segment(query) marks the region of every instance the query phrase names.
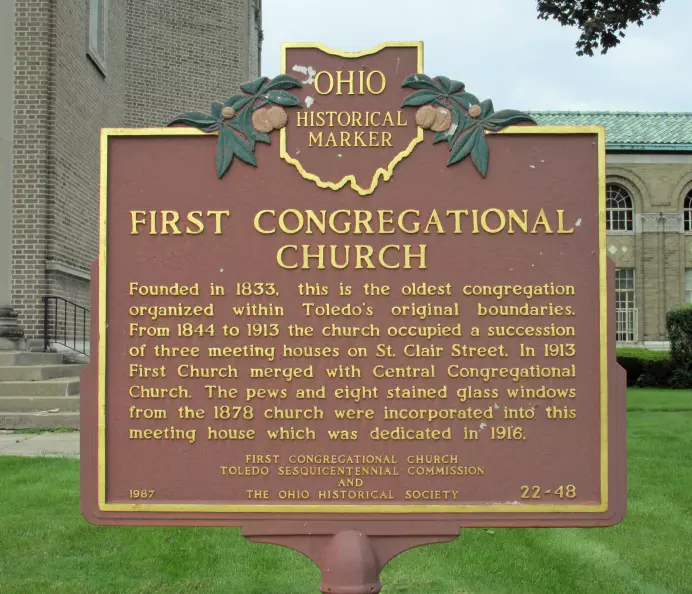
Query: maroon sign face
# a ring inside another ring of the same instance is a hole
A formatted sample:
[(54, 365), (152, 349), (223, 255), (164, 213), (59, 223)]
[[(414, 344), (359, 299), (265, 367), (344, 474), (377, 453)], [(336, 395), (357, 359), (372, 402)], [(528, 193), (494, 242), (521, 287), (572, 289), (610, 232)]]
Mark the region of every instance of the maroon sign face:
[[(288, 123), (273, 144), (246, 141), (257, 168), (227, 134), (248, 131), (243, 126), (272, 99), (291, 106), (283, 79), (266, 79), (249, 88), (252, 97), (206, 134), (185, 128), (103, 131), (101, 256), (94, 298), (95, 336), (99, 356), (85, 373), (85, 384), (93, 387), (82, 400), (83, 510), (90, 522), (112, 524), (260, 525), (269, 520), (274, 534), (322, 523), (326, 534), (355, 525), (368, 534), (427, 534), (425, 525), (580, 526), (616, 524), (624, 514), (624, 392), (616, 378), (604, 216), (604, 140), (601, 128), (504, 127), (522, 120), (517, 112), (497, 112), (450, 79), (419, 76), (420, 48), (411, 44), (353, 56), (311, 48), (286, 47), (285, 70), (304, 83), (295, 93), (304, 109), (288, 110)], [(214, 166), (235, 145), (235, 158), (220, 180)], [(378, 138), (379, 146), (352, 145), (359, 132)], [(329, 134), (352, 146), (327, 146)]]
[(284, 44), (282, 60), (284, 72), (298, 77), (304, 86), (295, 92), (306, 108), (295, 114), (281, 132), (281, 157), (296, 168), (303, 176), (321, 187), (337, 190), (346, 185), (362, 195), (372, 194), (381, 179), (389, 180), (397, 164), (423, 140), (423, 130), (416, 125), (415, 111), (401, 107), (409, 91), (400, 85), (407, 75), (423, 71), (422, 43), (398, 43), (379, 46), (372, 51), (343, 54), (320, 45)]

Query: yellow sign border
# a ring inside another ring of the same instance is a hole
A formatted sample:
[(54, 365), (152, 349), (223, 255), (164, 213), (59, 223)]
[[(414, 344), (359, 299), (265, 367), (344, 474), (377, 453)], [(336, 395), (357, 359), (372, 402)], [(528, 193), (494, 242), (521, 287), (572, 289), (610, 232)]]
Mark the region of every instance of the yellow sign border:
[(394, 505), (378, 504), (358, 505), (336, 504), (332, 505), (310, 504), (299, 505), (266, 504), (111, 504), (106, 502), (106, 385), (107, 313), (108, 215), (108, 138), (116, 136), (200, 136), (206, 133), (190, 128), (101, 129), (101, 138), (99, 269), (98, 366), (98, 505), (102, 512), (161, 512), (256, 513), (382, 514), (477, 513), (553, 513), (604, 512), (608, 510), (609, 493), (608, 488), (608, 321), (607, 264), (605, 218), (605, 128), (596, 126), (547, 126), (543, 127), (515, 126), (503, 130), (501, 134), (596, 134), (598, 141), (599, 297), (600, 305), (600, 460), (601, 502), (597, 504), (476, 504), (455, 505), (399, 504)]
[[(350, 183), (351, 188), (363, 197), (372, 194), (378, 186), (380, 179), (387, 182), (392, 177), (395, 167), (405, 158), (411, 155), (416, 145), (424, 140), (424, 130), (418, 126), (416, 137), (411, 140), (406, 149), (397, 154), (386, 168), (377, 168), (368, 187), (361, 187), (357, 182), (354, 174), (347, 175), (337, 182), (330, 182), (322, 180), (318, 175), (308, 172), (303, 166), (298, 159), (289, 155), (287, 148), (286, 127), (280, 130), (280, 157), (296, 168), (302, 177), (315, 183), (318, 187), (333, 190), (338, 190)], [(345, 52), (331, 48), (319, 42), (309, 43), (283, 43), (281, 47), (281, 73), (286, 75), (286, 50), (293, 48), (318, 49), (327, 54), (347, 58), (356, 58), (375, 54), (386, 48), (408, 48), (413, 47), (417, 48), (417, 72), (424, 73), (423, 42), (410, 42), (383, 42), (372, 48), (356, 52)]]

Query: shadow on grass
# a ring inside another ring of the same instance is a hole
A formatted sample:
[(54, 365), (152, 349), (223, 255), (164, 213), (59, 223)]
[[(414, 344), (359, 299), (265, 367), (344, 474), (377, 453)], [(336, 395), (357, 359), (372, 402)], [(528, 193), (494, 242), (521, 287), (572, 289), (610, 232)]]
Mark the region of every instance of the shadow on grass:
[[(689, 549), (692, 538), (692, 468), (687, 461), (692, 448), (692, 413), (665, 413), (629, 415), (629, 498), (627, 518), (617, 527), (601, 529), (467, 529), (455, 542), (416, 548), (394, 559), (383, 571), (384, 593), (439, 594), (583, 593), (588, 594), (689, 592), (692, 579)], [(88, 524), (79, 513), (78, 488), (78, 461), (68, 459), (0, 457), (0, 593), (166, 593), (311, 594), (318, 591), (319, 572), (303, 555), (280, 547), (250, 543), (242, 538), (237, 528), (170, 528), (98, 527)]]

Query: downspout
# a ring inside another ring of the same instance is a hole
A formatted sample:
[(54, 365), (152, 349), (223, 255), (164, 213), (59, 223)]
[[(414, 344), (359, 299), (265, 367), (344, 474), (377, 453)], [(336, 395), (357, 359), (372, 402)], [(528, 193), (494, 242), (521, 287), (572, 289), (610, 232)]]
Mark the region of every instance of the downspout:
[(663, 212), (659, 212), (658, 225), (659, 223), (659, 267), (658, 278), (659, 292), (659, 327), (658, 340), (665, 340), (665, 316), (667, 299), (665, 281), (666, 264), (665, 251), (665, 218)]

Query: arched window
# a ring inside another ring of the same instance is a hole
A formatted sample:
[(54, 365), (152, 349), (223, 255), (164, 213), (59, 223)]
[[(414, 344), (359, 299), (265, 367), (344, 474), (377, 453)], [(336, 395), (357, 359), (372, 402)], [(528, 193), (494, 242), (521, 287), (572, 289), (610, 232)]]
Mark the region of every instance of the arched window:
[(606, 185), (606, 231), (633, 231), (633, 207), (631, 197), (627, 189), (620, 185), (612, 183)]
[(685, 232), (692, 232), (692, 190), (690, 190), (686, 196), (684, 202), (684, 228)]

